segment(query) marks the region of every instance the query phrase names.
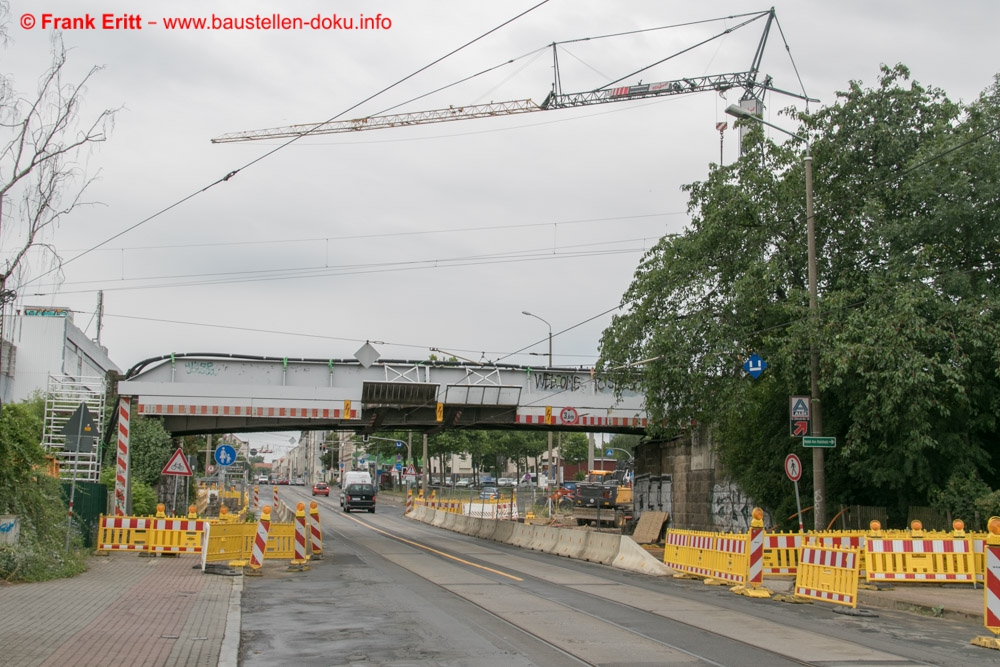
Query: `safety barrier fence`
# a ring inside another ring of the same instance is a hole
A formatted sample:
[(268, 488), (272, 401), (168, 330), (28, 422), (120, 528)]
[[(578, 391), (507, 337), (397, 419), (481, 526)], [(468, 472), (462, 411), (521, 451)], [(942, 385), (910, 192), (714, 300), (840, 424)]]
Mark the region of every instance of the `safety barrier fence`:
[[(159, 554), (202, 554), (203, 563), (228, 562), (237, 563), (247, 560), (250, 556), (258, 523), (246, 521), (243, 514), (223, 514), (217, 519), (198, 518), (192, 511), (187, 518), (172, 518), (164, 516), (162, 504), (156, 517), (143, 517), (101, 516), (99, 523), (98, 552), (125, 551)], [(291, 520), (271, 522), (264, 557), (274, 559), (292, 559), (295, 553), (296, 535), (296, 524)], [(295, 516), (295, 512), (282, 503), (277, 514)], [(318, 513), (311, 515), (311, 520), (318, 523)]]
[(482, 518), (498, 520), (508, 519), (515, 520), (519, 518), (519, 512), (515, 497), (509, 498), (505, 497), (489, 499), (470, 500), (438, 499), (434, 491), (426, 498), (421, 495), (408, 497), (407, 506), (411, 508), (424, 507), (428, 509), (439, 510), (447, 513)]
[(796, 597), (819, 600), (856, 608), (861, 558), (857, 549), (846, 549), (816, 544), (807, 544), (800, 549), (800, 557), (794, 590)]
[(968, 583), (983, 582), (985, 572), (984, 544), (986, 533), (930, 531), (855, 531), (765, 534), (764, 576), (785, 577), (796, 577), (799, 552), (806, 543), (831, 548), (858, 550), (862, 578), (869, 583), (890, 581), (895, 582), (947, 582)]

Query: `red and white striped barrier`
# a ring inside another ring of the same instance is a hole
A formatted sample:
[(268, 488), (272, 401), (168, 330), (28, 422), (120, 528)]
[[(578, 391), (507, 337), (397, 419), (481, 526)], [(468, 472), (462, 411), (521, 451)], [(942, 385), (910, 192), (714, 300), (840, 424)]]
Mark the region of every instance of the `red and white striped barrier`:
[(264, 560), (264, 556), (267, 546), (268, 536), (271, 520), (271, 507), (265, 505), (262, 509), (262, 513), (258, 523), (258, 528), (251, 551), (250, 567), (255, 571), (261, 568)]
[(129, 453), (130, 431), (130, 407), (131, 403), (129, 397), (121, 396), (119, 400), (118, 411), (118, 433), (114, 505), (114, 514), (118, 516), (125, 516), (127, 512), (126, 492), (129, 484), (129, 473), (130, 457)]
[(758, 586), (763, 584), (763, 563), (764, 541), (764, 531), (762, 527), (751, 527), (749, 538), (749, 563), (747, 584), (751, 586)]
[(414, 502), (413, 497), (412, 490), (408, 490), (406, 499), (405, 510), (404, 514), (408, 514), (412, 511)]
[(294, 554), (288, 569), (291, 571), (303, 571), (308, 569), (306, 517), (304, 502), (300, 502), (296, 504), (295, 521), (295, 537)]
[(994, 516), (988, 520), (988, 532), (983, 546), (985, 559), (984, 565), (985, 573), (984, 600), (984, 625), (994, 635), (989, 637), (974, 637), (971, 644), (996, 650), (1000, 648), (1000, 517)]
[(279, 506), (279, 490), (277, 485), (273, 485), (273, 505), (272, 507), (276, 510)]
[(766, 534), (764, 540), (764, 550), (763, 575), (768, 576), (794, 576), (797, 570), (798, 552), (802, 545), (803, 538), (802, 534), (788, 534), (776, 535)]
[(975, 583), (976, 579), (973, 552), (970, 540), (962, 538), (922, 539), (916, 538), (882, 539), (867, 538), (865, 546), (866, 553), (866, 577), (868, 581), (911, 581)]
[(857, 604), (857, 588), (860, 571), (860, 560), (857, 550), (844, 550), (810, 544), (802, 547), (795, 587), (795, 596), (825, 601), (848, 606), (854, 608)]
[(258, 486), (255, 485), (253, 488), (253, 507), (259, 507), (259, 503)]
[(311, 501), (310, 506), (309, 515), (310, 521), (309, 525), (310, 529), (311, 541), (310, 545), (311, 547), (312, 556), (317, 559), (322, 559), (322, 537), (320, 519), (317, 501)]
[(100, 529), (100, 536), (97, 548), (100, 551), (147, 551), (147, 532), (153, 519), (117, 516), (107, 516), (102, 518)]

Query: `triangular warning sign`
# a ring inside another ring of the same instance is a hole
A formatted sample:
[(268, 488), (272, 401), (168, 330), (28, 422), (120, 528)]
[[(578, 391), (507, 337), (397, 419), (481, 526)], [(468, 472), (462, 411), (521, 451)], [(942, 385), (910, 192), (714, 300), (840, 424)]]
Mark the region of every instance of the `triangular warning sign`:
[(413, 465), (411, 464), (406, 468), (405, 475), (416, 475), (415, 469)]
[(161, 474), (166, 475), (173, 475), (192, 476), (193, 472), (181, 448), (177, 449), (163, 470)]

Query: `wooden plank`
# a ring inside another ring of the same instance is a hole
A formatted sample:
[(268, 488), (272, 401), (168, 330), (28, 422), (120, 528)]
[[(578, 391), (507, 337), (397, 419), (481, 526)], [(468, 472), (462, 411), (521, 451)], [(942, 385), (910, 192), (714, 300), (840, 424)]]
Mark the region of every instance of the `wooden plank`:
[(647, 511), (642, 514), (633, 533), (632, 538), (637, 544), (649, 544), (657, 542), (663, 525), (667, 522), (669, 515), (667, 512), (659, 512)]

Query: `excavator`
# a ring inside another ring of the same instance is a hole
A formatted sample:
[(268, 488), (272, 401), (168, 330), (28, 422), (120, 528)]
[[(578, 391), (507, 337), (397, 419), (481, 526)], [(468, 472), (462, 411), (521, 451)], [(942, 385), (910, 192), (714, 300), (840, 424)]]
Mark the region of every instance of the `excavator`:
[(633, 519), (633, 495), (632, 481), (633, 473), (631, 461), (620, 460), (615, 471), (599, 470), (590, 470), (584, 481), (578, 482), (574, 498), (573, 517), (579, 527), (590, 524), (599, 528), (606, 523), (624, 531)]

